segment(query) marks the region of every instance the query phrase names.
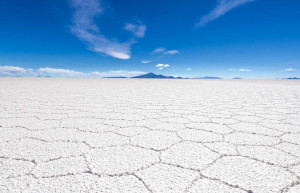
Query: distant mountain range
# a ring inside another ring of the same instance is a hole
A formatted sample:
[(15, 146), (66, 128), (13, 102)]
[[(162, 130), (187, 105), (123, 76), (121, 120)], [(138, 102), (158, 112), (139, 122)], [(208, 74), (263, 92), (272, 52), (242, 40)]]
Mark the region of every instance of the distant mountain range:
[(293, 80), (298, 79), (296, 80), (300, 79), (300, 78), (296, 77), (290, 77), (285, 79), (295, 79)]
[[(158, 75), (151, 72), (152, 73), (148, 73), (143, 75), (131, 77), (132, 78), (141, 78), (156, 79), (190, 79), (190, 78), (186, 78), (178, 77), (170, 76)], [(206, 77), (191, 78), (192, 79), (221, 79), (223, 78), (216, 77), (212, 77), (204, 76)]]
[[(153, 73), (148, 73), (143, 75), (131, 77), (132, 78), (146, 78), (153, 79), (151, 78), (166, 79), (176, 79), (175, 77), (171, 76), (158, 75)], [(182, 78), (180, 77), (179, 77), (177, 78)]]
[(243, 79), (239, 77), (234, 77), (236, 78), (232, 78), (235, 79)]
[(207, 76), (203, 77), (191, 78), (192, 79), (223, 79), (219, 77), (214, 77)]
[(129, 78), (127, 77), (121, 76), (118, 76), (114, 77), (102, 77), (105, 78)]

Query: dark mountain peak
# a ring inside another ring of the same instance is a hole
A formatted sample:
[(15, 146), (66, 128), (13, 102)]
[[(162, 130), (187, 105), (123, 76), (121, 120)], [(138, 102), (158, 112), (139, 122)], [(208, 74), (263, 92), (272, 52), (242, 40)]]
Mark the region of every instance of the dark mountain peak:
[(152, 72), (148, 73), (144, 75), (157, 75)]
[(167, 76), (154, 74), (154, 73), (151, 72), (143, 75), (131, 77), (132, 78), (154, 78), (169, 79), (174, 79), (174, 77), (172, 76)]

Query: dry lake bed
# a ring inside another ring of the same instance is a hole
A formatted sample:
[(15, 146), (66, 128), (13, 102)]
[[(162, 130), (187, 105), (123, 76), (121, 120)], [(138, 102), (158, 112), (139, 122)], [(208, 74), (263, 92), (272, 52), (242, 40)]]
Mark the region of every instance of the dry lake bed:
[(112, 193), (135, 192), (139, 193), (152, 192), (173, 193), (182, 192), (205, 193), (270, 193), (277, 192), (300, 193), (300, 81), (294, 80), (177, 80), (139, 79), (19, 78), (0, 78), (0, 192), (103, 192)]

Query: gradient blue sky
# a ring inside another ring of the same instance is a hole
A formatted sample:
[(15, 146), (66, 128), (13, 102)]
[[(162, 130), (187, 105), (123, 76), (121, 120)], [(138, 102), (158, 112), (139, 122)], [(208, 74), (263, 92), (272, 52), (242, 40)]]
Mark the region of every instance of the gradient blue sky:
[(282, 78), (300, 76), (300, 0), (175, 0), (27, 0), (0, 1), (0, 76), (70, 76), (88, 77), (119, 76), (131, 76), (149, 72), (167, 75), (190, 77), (215, 76), (226, 78), (240, 77), (247, 78)]

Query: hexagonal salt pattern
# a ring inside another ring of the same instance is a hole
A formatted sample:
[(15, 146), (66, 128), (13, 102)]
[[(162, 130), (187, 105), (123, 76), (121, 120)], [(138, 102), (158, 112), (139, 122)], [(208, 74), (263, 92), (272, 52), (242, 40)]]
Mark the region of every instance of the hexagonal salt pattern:
[(138, 172), (137, 175), (142, 178), (147, 186), (154, 192), (159, 192), (163, 193), (171, 192), (169, 193), (183, 192), (185, 189), (194, 178), (198, 175), (197, 172), (169, 165), (163, 164), (157, 164), (146, 169)]
[(93, 192), (116, 193), (164, 192), (247, 193), (269, 193), (278, 192), (299, 193), (300, 187), (300, 83), (296, 81), (280, 80), (265, 81), (261, 80), (172, 80), (94, 79), (26, 78), (0, 78), (0, 192)]
[(88, 157), (88, 162), (90, 163), (90, 167), (93, 173), (103, 174), (107, 174), (111, 175), (125, 173), (132, 173), (132, 172), (142, 168), (153, 164), (159, 161), (158, 153), (154, 151), (148, 150), (141, 148), (130, 146), (123, 146), (121, 147), (112, 147), (108, 148), (96, 149), (92, 150), (87, 157)]
[(197, 193), (201, 192), (210, 193), (221, 193), (219, 192), (226, 193), (246, 193), (246, 191), (238, 188), (234, 187), (228, 185), (217, 181), (204, 178), (200, 178), (190, 186), (187, 190), (188, 193)]
[(150, 131), (140, 135), (132, 137), (131, 140), (132, 144), (146, 148), (152, 149), (155, 150), (162, 150), (166, 149), (179, 142), (181, 140), (180, 139), (176, 134), (172, 132), (162, 131)]
[(203, 172), (204, 175), (224, 181), (235, 186), (239, 186), (245, 189), (250, 190), (254, 192), (278, 192), (286, 186), (298, 180), (297, 177), (285, 169), (280, 167), (275, 166), (255, 160), (238, 156), (232, 157), (226, 157), (222, 158)]
[(162, 161), (168, 163), (175, 165), (179, 165), (183, 167), (198, 169), (200, 170), (211, 163), (215, 160), (220, 157), (220, 155), (207, 148), (201, 144), (197, 143), (187, 142), (184, 142), (177, 144), (167, 150), (163, 151), (161, 155)]
[(298, 185), (291, 187), (288, 191), (288, 193), (299, 193), (300, 191), (300, 185)]
[(150, 192), (145, 186), (137, 177), (130, 175), (126, 176), (114, 177), (104, 177), (100, 178), (97, 176), (89, 174), (79, 174), (73, 175), (58, 176), (50, 178), (34, 178), (30, 176), (20, 177), (14, 179), (10, 178), (6, 179), (1, 182), (0, 191), (3, 192), (88, 192), (95, 193), (99, 192), (108, 193), (119, 193), (128, 192), (138, 193), (143, 192), (147, 193)]
[(4, 180), (4, 178), (9, 178), (16, 177), (22, 175), (29, 174), (33, 169), (35, 165), (33, 162), (29, 162), (24, 160), (14, 159), (0, 159), (0, 170), (1, 176)]

